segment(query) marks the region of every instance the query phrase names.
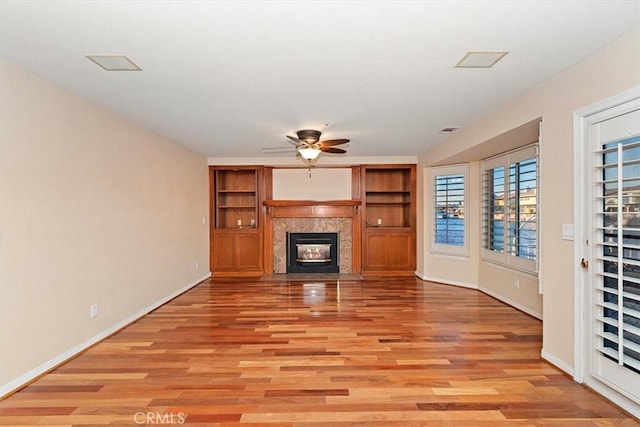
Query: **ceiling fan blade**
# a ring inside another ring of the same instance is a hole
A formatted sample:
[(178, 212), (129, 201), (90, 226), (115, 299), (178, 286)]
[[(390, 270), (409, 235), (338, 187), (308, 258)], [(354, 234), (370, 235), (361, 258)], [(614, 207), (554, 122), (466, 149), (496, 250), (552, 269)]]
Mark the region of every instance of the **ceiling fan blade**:
[(286, 137), (289, 139), (289, 143), (290, 142), (297, 146), (303, 145), (306, 143), (296, 137), (291, 136), (287, 135)]
[(295, 148), (289, 147), (262, 147), (262, 150), (265, 151), (276, 151), (291, 152), (296, 149)]
[(322, 152), (329, 153), (341, 154), (346, 153), (346, 150), (338, 148), (328, 147), (321, 147), (320, 149)]
[(321, 141), (320, 143), (321, 145), (326, 147), (344, 144), (349, 142), (351, 140), (347, 139), (334, 139), (332, 140)]

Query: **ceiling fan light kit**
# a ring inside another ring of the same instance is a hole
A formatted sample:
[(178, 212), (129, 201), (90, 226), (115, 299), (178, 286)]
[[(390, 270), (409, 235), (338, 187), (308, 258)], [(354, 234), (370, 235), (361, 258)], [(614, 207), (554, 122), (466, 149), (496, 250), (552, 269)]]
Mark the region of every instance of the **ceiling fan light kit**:
[(319, 148), (309, 147), (298, 148), (298, 152), (301, 156), (303, 158), (310, 161), (315, 159), (320, 155), (321, 151)]

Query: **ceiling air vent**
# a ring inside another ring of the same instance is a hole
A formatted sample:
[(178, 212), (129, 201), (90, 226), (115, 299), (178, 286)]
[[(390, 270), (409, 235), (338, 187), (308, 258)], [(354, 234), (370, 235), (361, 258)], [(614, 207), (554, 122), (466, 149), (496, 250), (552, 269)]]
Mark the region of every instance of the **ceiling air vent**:
[(139, 71), (143, 70), (140, 67), (127, 57), (123, 55), (86, 55), (86, 58), (90, 60), (102, 68), (107, 71)]
[(499, 51), (491, 52), (487, 51), (483, 52), (473, 52), (469, 51), (456, 65), (455, 68), (490, 68), (492, 67), (505, 56), (509, 52), (503, 51)]

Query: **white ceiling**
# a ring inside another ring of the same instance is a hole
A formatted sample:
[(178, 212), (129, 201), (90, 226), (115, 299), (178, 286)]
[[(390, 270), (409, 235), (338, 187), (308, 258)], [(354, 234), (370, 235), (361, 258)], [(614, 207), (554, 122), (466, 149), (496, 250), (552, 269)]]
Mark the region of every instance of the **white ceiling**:
[[(324, 138), (350, 138), (347, 156), (414, 156), (447, 139), (439, 130), (451, 126), (467, 126), (514, 97), (567, 68), (640, 25), (640, 1), (228, 1), (58, 1), (0, 0), (0, 58), (18, 65), (210, 157), (263, 157), (262, 147), (291, 147), (284, 137), (304, 128), (322, 129)], [(84, 57), (90, 54), (125, 54), (142, 68), (141, 72), (106, 72)], [(493, 69), (461, 69), (453, 67), (469, 51), (504, 51), (510, 51)]]

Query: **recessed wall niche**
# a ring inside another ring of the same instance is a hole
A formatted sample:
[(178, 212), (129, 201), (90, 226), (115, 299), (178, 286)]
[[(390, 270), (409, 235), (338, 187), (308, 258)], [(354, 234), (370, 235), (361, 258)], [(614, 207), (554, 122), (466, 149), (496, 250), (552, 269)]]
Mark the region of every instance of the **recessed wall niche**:
[(281, 169), (273, 169), (272, 174), (273, 196), (273, 200), (313, 200), (317, 201), (330, 200), (350, 200), (352, 197), (352, 172), (351, 168), (313, 168), (310, 170), (306, 168), (283, 168)]

